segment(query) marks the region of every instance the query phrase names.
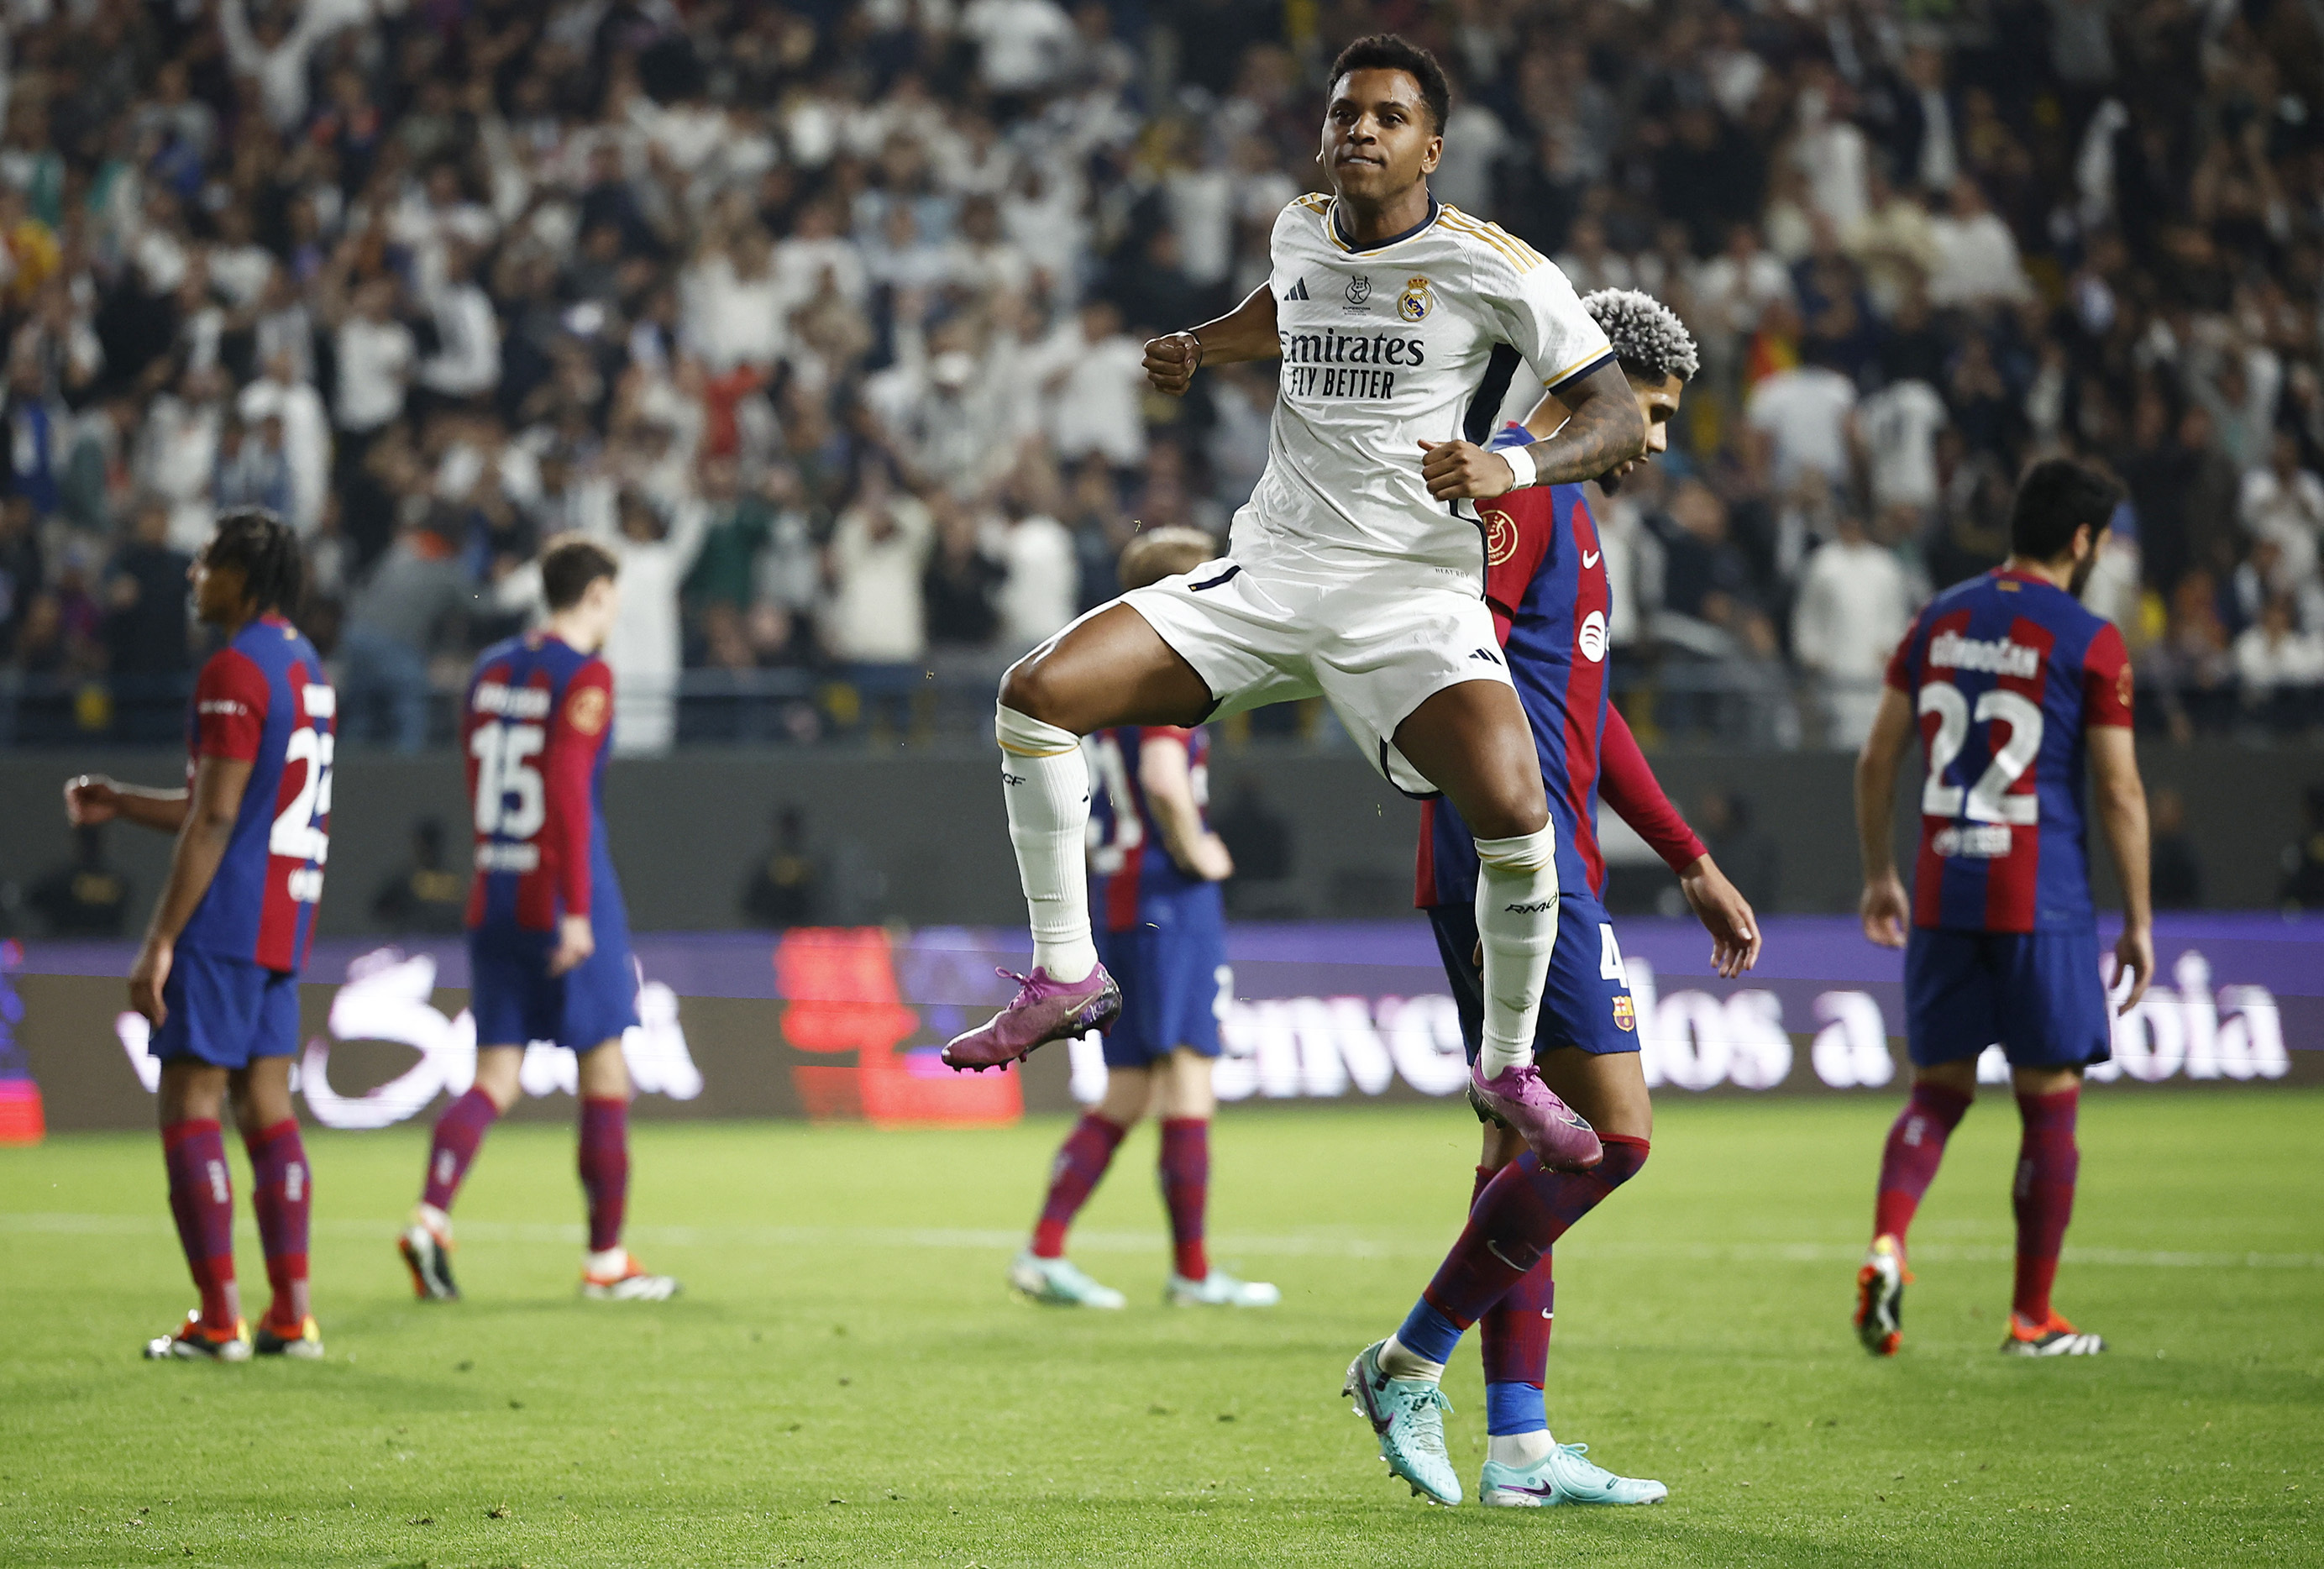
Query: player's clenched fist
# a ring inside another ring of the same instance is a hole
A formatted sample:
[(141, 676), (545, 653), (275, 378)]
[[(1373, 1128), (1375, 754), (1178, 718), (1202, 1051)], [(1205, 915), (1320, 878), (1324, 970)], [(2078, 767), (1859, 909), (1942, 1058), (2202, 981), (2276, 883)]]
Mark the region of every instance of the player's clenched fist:
[(1515, 487), (1515, 472), (1507, 459), (1464, 440), (1437, 442), (1419, 441), (1424, 456), (1422, 473), (1432, 498), (1439, 501), (1499, 496)]
[(105, 776), (83, 774), (67, 782), (64, 792), (68, 818), (74, 826), (89, 826), (105, 823), (116, 816), (119, 800), (118, 791), (113, 781)]
[(1204, 355), (1201, 341), (1192, 332), (1176, 332), (1147, 341), (1142, 365), (1155, 389), (1167, 396), (1184, 395)]

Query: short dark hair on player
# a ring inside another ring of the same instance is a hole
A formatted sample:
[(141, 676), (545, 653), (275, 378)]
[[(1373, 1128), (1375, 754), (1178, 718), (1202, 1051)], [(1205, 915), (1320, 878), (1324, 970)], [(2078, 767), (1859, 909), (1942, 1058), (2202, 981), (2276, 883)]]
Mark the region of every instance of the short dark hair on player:
[(1136, 535), (1123, 549), (1117, 567), (1121, 588), (1128, 592), (1185, 572), (1217, 555), (1216, 542), (1209, 534), (1196, 528), (1173, 525), (1147, 530)]
[(1691, 382), (1700, 367), (1697, 344), (1677, 314), (1668, 305), (1640, 291), (1609, 288), (1594, 291), (1582, 299), (1584, 309), (1606, 334), (1615, 355), (1627, 374), (1658, 384), (1674, 374), (1683, 383)]
[(1436, 134), (1442, 134), (1449, 116), (1451, 88), (1443, 68), (1430, 51), (1394, 33), (1376, 33), (1357, 39), (1343, 49), (1333, 62), (1329, 80), (1334, 86), (1351, 72), (1362, 69), (1391, 69), (1411, 74), (1419, 87)]
[(578, 604), (591, 585), (601, 578), (611, 579), (618, 577), (618, 561), (609, 550), (594, 540), (573, 532), (556, 535), (544, 545), (540, 559), (544, 595), (549, 611), (567, 611)]
[(296, 534), (273, 512), (257, 507), (231, 510), (219, 518), (213, 536), (202, 553), (205, 563), (211, 568), (232, 567), (242, 571), (245, 594), (251, 597), (259, 612), (296, 613), (304, 586), (304, 566)]
[(2114, 480), (2079, 461), (2060, 457), (2040, 461), (2025, 473), (2015, 497), (2011, 521), (2011, 548), (2015, 554), (2031, 560), (2052, 562), (2068, 552), (2077, 529), (2088, 524), (2095, 540), (2107, 526), (2125, 493)]

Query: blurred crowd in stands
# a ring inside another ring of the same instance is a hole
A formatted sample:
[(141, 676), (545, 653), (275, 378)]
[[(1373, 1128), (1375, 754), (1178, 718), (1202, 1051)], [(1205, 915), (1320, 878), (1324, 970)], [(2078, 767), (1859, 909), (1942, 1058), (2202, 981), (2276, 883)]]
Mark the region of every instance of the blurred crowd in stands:
[(2324, 724), (2324, 29), (2297, 0), (1557, 0), (1277, 4), (1263, 0), (8, 0), (0, 92), (0, 317), (7, 457), (0, 545), (0, 741), (174, 735), (192, 652), (180, 578), (218, 507), (255, 502), (292, 520), (313, 564), (306, 622), (337, 669), (347, 739), (410, 748), (449, 736), (441, 702), (476, 646), (524, 623), (538, 591), (523, 564), (546, 533), (588, 530), (622, 556), (618, 744), (653, 752), (681, 738), (924, 728), (932, 695), (958, 688), (981, 713), (1000, 664), (1113, 592), (1113, 558), (1135, 520), (1223, 530), (1266, 461), (1272, 367), (1215, 368), (1179, 403), (1147, 393), (1139, 340), (1213, 315), (1265, 280), (1273, 216), (1315, 180), (1323, 66), (1350, 36), (1394, 26), (1434, 46), (1457, 86), (1435, 193), (1553, 254), (1580, 289), (1636, 285), (1678, 307), (1704, 349), (1668, 461), (1601, 509), (1616, 590), (1617, 684), (1642, 732), (1778, 744), (1855, 741), (1888, 651), (1925, 595), (2002, 558), (2012, 477), (2031, 456), (2066, 448), (2106, 462), (2130, 488), (2089, 595), (2137, 651), (2143, 719), (2172, 734), (2301, 734)]

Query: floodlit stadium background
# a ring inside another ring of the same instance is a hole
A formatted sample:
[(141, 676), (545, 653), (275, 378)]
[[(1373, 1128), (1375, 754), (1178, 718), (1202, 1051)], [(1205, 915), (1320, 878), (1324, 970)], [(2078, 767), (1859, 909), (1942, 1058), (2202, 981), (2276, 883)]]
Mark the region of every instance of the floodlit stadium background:
[[(1674, 1088), (1880, 1088), (1894, 1076), (1895, 964), (1852, 937), (1847, 759), (1888, 648), (1925, 595), (1998, 558), (2010, 477), (2029, 457), (2066, 449), (2109, 465), (2130, 488), (2091, 596), (2133, 644), (2158, 843), (2164, 992), (2124, 1026), (2122, 1084), (2301, 1080), (2324, 1048), (2324, 947), (2299, 909), (2324, 903), (2324, 390), (2317, 303), (2324, 278), (2324, 31), (2302, 6), (1115, 4), (435, 6), (224, 2), (214, 12), (107, 4), (10, 10), (0, 180), (8, 472), (0, 512), (0, 927), (7, 930), (0, 1114), (16, 1132), (146, 1121), (113, 981), (161, 881), (167, 846), (123, 831), (69, 836), (55, 787), (80, 768), (167, 781), (194, 660), (179, 578), (218, 506), (260, 502), (294, 520), (314, 568), (305, 623), (333, 661), (345, 714), (323, 960), (310, 978), (309, 1110), (359, 1123), (460, 1075), (457, 915), (466, 827), (448, 703), (468, 653), (526, 616), (525, 555), (550, 530), (594, 530), (624, 558), (612, 829), (660, 1022), (641, 1032), (647, 1113), (1010, 1117), (1020, 1096), (936, 1076), (926, 1048), (990, 996), (1019, 915), (987, 754), (991, 690), (1006, 661), (1111, 591), (1111, 563), (1133, 521), (1222, 528), (1263, 464), (1272, 378), (1264, 366), (1208, 372), (1183, 403), (1144, 394), (1138, 341), (1214, 313), (1262, 280), (1272, 214), (1312, 183), (1322, 66), (1350, 36), (1390, 24), (1433, 44), (1457, 89), (1436, 194), (1553, 254), (1579, 287), (1641, 286), (1679, 308), (1704, 349), (1668, 459), (1598, 511), (1614, 583), (1613, 687), (1675, 797), (1771, 923), (1767, 966), (1739, 987), (1711, 982), (1658, 863), (1615, 833), (1611, 904), (1657, 998), (1643, 1020), (1653, 1071)], [(1313, 704), (1232, 722), (1219, 736), (1213, 808), (1241, 863), (1227, 1087), (1255, 1098), (1443, 1093), (1441, 983), (1406, 900), (1412, 817)], [(427, 962), (433, 985), (397, 1032), (364, 1005)], [(1034, 1107), (1068, 1103), (1064, 1055), (1024, 1081)]]

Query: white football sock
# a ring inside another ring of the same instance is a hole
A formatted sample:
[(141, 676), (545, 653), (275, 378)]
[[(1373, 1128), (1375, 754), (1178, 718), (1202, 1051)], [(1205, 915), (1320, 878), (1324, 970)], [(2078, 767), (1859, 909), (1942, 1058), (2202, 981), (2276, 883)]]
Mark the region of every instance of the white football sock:
[(996, 709), (996, 736), (1001, 746), (1004, 799), (1034, 944), (1033, 964), (1058, 981), (1074, 982), (1088, 977), (1098, 963), (1090, 924), (1084, 841), (1090, 812), (1090, 777), (1077, 735), (1002, 706)]
[(624, 1246), (617, 1245), (613, 1248), (600, 1251), (585, 1250), (585, 1269), (587, 1274), (602, 1278), (622, 1275), (626, 1272), (629, 1266), (629, 1259)]
[(1379, 1368), (1388, 1377), (1398, 1380), (1420, 1380), (1440, 1383), (1446, 1364), (1423, 1359), (1404, 1347), (1392, 1334), (1381, 1346), (1378, 1358)]
[(1554, 822), (1531, 834), (1505, 839), (1476, 839), (1480, 870), (1475, 910), (1482, 953), (1484, 1009), (1480, 1061), (1483, 1078), (1490, 1079), (1509, 1067), (1533, 1060), (1536, 1021), (1557, 927), (1559, 893)]
[(1491, 1462), (1518, 1469), (1529, 1468), (1540, 1463), (1556, 1445), (1551, 1433), (1545, 1428), (1529, 1433), (1489, 1436), (1487, 1459)]

